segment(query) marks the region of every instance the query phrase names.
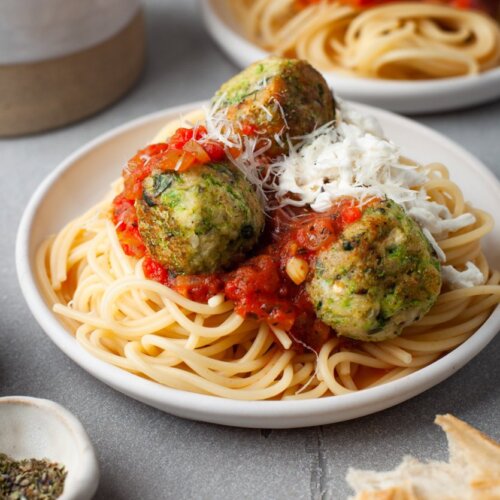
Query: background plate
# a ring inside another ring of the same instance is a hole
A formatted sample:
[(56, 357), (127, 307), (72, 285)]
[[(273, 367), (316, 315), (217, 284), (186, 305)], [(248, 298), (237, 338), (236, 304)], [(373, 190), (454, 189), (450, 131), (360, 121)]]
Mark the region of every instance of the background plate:
[[(16, 263), (19, 281), (24, 295), (33, 314), (43, 329), (56, 345), (75, 362), (95, 377), (124, 394), (162, 410), (182, 417), (228, 425), (263, 428), (291, 428), (339, 422), (376, 412), (404, 401), (426, 390), (450, 376), (482, 350), (500, 329), (500, 306), (470, 339), (450, 353), (427, 367), (406, 377), (381, 386), (347, 395), (302, 401), (262, 401), (254, 402), (230, 400), (171, 389), (131, 374), (95, 358), (76, 342), (72, 334), (63, 327), (41, 296), (34, 273), (35, 253), (41, 242), (48, 236), (58, 231), (71, 219), (80, 214), (101, 198), (108, 191), (110, 183), (119, 176), (122, 166), (136, 151), (151, 139), (166, 122), (201, 106), (204, 103), (194, 103), (154, 113), (130, 122), (103, 135), (85, 145), (69, 157), (41, 184), (32, 197), (21, 220), (16, 243)], [(461, 186), (467, 199), (477, 206), (495, 214), (500, 213), (500, 185), (496, 178), (476, 159), (456, 144), (434, 131), (405, 118), (369, 106), (355, 105), (359, 110), (374, 115), (381, 123), (387, 136), (402, 147), (403, 154), (421, 162), (442, 161), (450, 169), (452, 178)], [(500, 230), (498, 226), (484, 241), (484, 248), (492, 266), (500, 268)]]
[[(500, 67), (471, 77), (460, 77), (421, 81), (396, 81), (351, 77), (331, 72), (323, 72), (324, 77), (332, 88), (344, 98), (361, 102), (398, 112), (418, 114), (463, 108), (485, 102), (500, 97)], [(234, 63), (242, 68), (257, 60), (267, 57), (269, 53), (252, 43), (239, 33), (239, 28), (227, 6), (228, 0), (200, 0), (205, 24), (209, 33), (219, 46)]]

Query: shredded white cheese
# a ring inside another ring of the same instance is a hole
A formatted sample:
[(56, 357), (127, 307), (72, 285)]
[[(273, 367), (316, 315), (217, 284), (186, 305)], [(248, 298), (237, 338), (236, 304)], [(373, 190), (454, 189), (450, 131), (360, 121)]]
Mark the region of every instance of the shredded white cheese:
[[(340, 122), (331, 126), (320, 135), (313, 137), (311, 141), (304, 140), (304, 145), (300, 148), (292, 148), (289, 155), (278, 160), (272, 167), (277, 174), (277, 195), (284, 203), (302, 206), (309, 204), (314, 211), (321, 212), (331, 207), (333, 201), (343, 196), (355, 197), (359, 199), (367, 199), (375, 197), (388, 197), (401, 204), (416, 198), (418, 194), (409, 188), (426, 182), (426, 176), (419, 168), (401, 163), (400, 149), (390, 141), (365, 132), (355, 125)], [(289, 197), (290, 192), (295, 195), (294, 200)]]
[(442, 273), (443, 281), (448, 284), (451, 289), (467, 288), (484, 284), (485, 280), (484, 276), (478, 267), (474, 263), (470, 261), (466, 263), (466, 270), (460, 271), (449, 265), (442, 266)]
[(444, 206), (432, 201), (428, 201), (425, 192), (421, 189), (420, 197), (412, 202), (407, 203), (406, 209), (408, 214), (422, 226), (427, 228), (434, 236), (444, 236), (450, 232), (454, 232), (475, 222), (475, 218), (472, 214), (468, 213), (463, 214), (453, 219), (448, 209)]
[[(242, 135), (236, 130), (234, 121), (228, 119), (226, 110), (220, 107), (221, 103), (224, 98), (223, 94), (219, 99), (210, 106), (203, 108), (205, 119), (205, 125), (207, 129), (207, 135), (199, 142), (208, 141), (216, 141), (220, 143), (225, 147), (228, 158), (245, 176), (256, 188), (259, 195), (264, 202), (265, 196), (264, 191), (266, 183), (265, 176), (262, 175), (262, 158), (271, 145), (271, 140), (263, 137), (250, 137)], [(232, 149), (238, 150), (239, 154), (237, 157), (231, 154)]]
[[(233, 121), (228, 119), (225, 110), (220, 108), (221, 99), (204, 110), (207, 135), (203, 140), (216, 140), (224, 145), (230, 161), (241, 170), (249, 181), (254, 184), (264, 201), (266, 191), (273, 191), (281, 206), (310, 206), (313, 211), (323, 212), (329, 209), (336, 199), (347, 196), (356, 198), (363, 202), (373, 198), (389, 198), (400, 204), (420, 226), (442, 262), (446, 261), (446, 256), (436, 240), (474, 223), (474, 214), (466, 213), (454, 218), (447, 207), (431, 201), (422, 186), (429, 180), (424, 167), (404, 160), (399, 147), (384, 136), (380, 123), (372, 116), (366, 115), (337, 99), (337, 115), (335, 123), (325, 124), (304, 137), (294, 137), (295, 145), (282, 131), (273, 138), (281, 146), (288, 142), (290, 154), (278, 158), (270, 165), (263, 159), (271, 144), (271, 140), (261, 137), (250, 137), (239, 134)], [(467, 287), (484, 282), (484, 278), (478, 268), (472, 263), (468, 263), (465, 271), (459, 271), (451, 266), (443, 266), (443, 280), (453, 288)], [(234, 148), (242, 152), (236, 157), (229, 151)], [(276, 101), (277, 109), (283, 110)]]
[(447, 260), (436, 239), (475, 223), (475, 217), (469, 213), (454, 218), (447, 207), (431, 201), (422, 186), (429, 179), (423, 166), (403, 161), (399, 147), (384, 137), (380, 126), (375, 118), (368, 117), (342, 103), (335, 123), (325, 126), (304, 137), (298, 146), (290, 148), (290, 154), (277, 160), (272, 166), (274, 187), (281, 206), (309, 206), (318, 213), (328, 210), (336, 199), (346, 196), (358, 198), (362, 202), (375, 197), (390, 198), (403, 207), (411, 217), (419, 223), (441, 261)]
[(422, 229), (423, 233), (426, 237), (435, 251), (437, 256), (441, 263), (446, 261), (446, 256), (444, 252), (438, 244), (436, 240), (431, 233), (428, 228), (424, 227)]

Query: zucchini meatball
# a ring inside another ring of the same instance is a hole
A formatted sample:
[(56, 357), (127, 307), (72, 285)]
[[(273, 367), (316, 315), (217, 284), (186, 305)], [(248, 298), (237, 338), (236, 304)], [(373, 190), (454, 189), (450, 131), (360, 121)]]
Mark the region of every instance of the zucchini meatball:
[(398, 204), (390, 200), (376, 202), (365, 209), (360, 219), (345, 228), (339, 239), (330, 247), (318, 255), (311, 281), (306, 286), (319, 318), (334, 329), (337, 334), (364, 341), (381, 341), (395, 337), (400, 334), (403, 327), (417, 320), (427, 313), (438, 297), (441, 286), (440, 264), (430, 244), (419, 227)]
[(272, 57), (253, 64), (222, 85), (212, 100), (226, 110), (228, 119), (237, 123), (243, 133), (254, 134), (271, 140), (271, 146), (266, 153), (271, 157), (288, 152), (287, 135), (292, 138), (310, 133), (318, 127), (335, 119), (335, 103), (332, 93), (321, 74), (305, 61), (275, 57)]
[(243, 259), (245, 255), (257, 242), (264, 226), (264, 211), (254, 188), (236, 168), (226, 163), (211, 163), (195, 167), (183, 173), (155, 171), (143, 181), (143, 196), (136, 203), (139, 231), (151, 255), (162, 265), (176, 274), (194, 274), (214, 272), (227, 267)]

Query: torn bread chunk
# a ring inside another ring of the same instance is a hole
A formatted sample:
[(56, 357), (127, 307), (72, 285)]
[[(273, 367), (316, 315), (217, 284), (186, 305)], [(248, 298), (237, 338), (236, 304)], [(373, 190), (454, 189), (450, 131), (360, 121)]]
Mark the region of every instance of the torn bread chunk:
[(346, 479), (357, 494), (349, 500), (500, 500), (500, 445), (471, 426), (451, 415), (437, 415), (435, 422), (446, 432), (449, 449), (449, 462), (432, 461), (423, 463), (410, 456), (404, 457), (402, 462), (396, 469), (386, 472), (364, 471), (349, 468)]

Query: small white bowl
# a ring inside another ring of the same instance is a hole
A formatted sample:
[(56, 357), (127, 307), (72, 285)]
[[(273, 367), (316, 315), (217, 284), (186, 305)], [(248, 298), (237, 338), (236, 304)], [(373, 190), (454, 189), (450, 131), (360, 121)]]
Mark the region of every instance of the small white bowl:
[(88, 500), (93, 496), (97, 488), (99, 478), (98, 465), (92, 445), (82, 425), (75, 416), (58, 404), (48, 400), (30, 397), (12, 396), (0, 398), (0, 453), (4, 453), (16, 460), (31, 458), (41, 459), (46, 458), (54, 462), (64, 465), (68, 473), (65, 481), (63, 494), (59, 498), (63, 500)]
[[(322, 72), (329, 85), (343, 98), (376, 106), (393, 111), (416, 114), (423, 113), (435, 113), (439, 111), (459, 109), (486, 102), (500, 97), (500, 68), (494, 68), (478, 75), (414, 81), (399, 81), (346, 76), (336, 72)], [(200, 0), (206, 28), (214, 40), (232, 61), (242, 68), (257, 60), (268, 57), (270, 53), (257, 46), (240, 34), (238, 25), (229, 9), (227, 0)]]

